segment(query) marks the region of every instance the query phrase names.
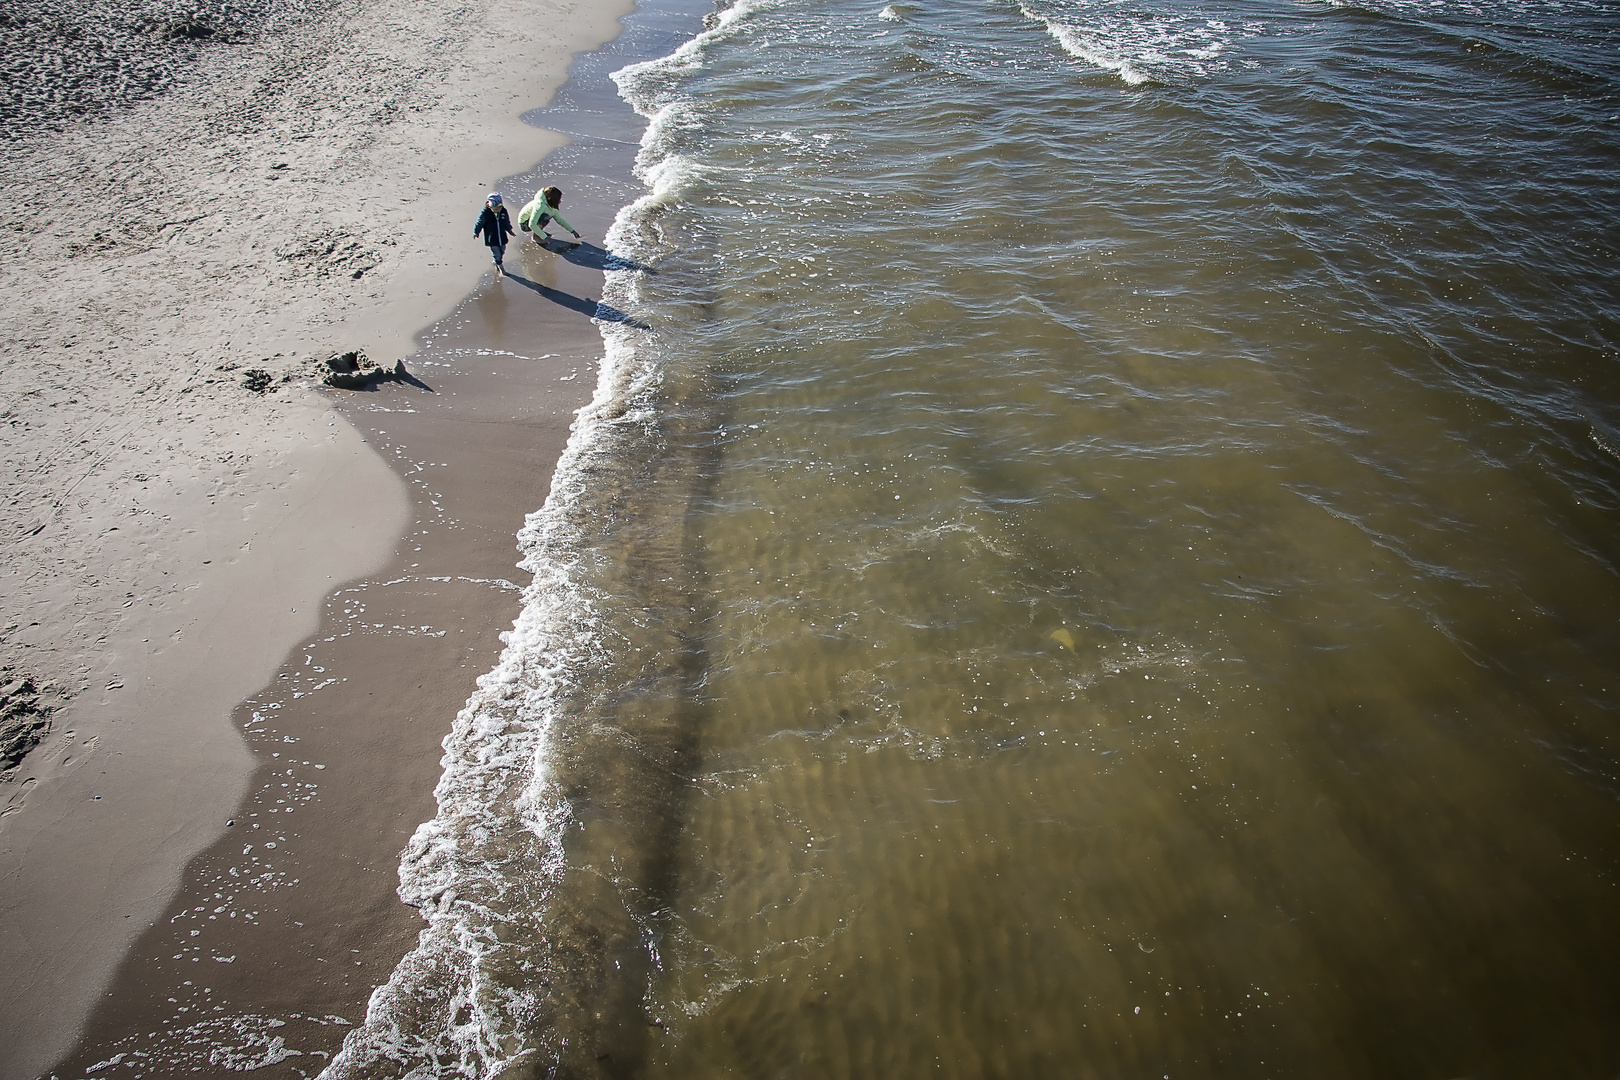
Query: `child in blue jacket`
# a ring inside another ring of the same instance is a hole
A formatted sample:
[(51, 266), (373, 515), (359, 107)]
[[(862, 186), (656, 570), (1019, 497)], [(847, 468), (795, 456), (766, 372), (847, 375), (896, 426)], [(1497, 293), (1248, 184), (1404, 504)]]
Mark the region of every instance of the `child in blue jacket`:
[(499, 193), (490, 193), (472, 232), (476, 239), (482, 232), (484, 241), (491, 251), (495, 266), (495, 275), (498, 280), (503, 274), (503, 258), (508, 239), (514, 232), (507, 210)]

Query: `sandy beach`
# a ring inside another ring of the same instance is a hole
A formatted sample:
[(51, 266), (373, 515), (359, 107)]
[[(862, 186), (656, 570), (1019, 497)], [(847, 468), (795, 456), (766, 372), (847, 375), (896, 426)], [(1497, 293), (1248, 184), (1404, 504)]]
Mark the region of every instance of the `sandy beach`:
[[(48, 720), (39, 742), (0, 783), (0, 1034), (0, 1076), (74, 1075), (121, 1052), (132, 1062), (152, 1047), (106, 1048), (152, 1027), (175, 986), (191, 986), (198, 1013), (226, 1025), (181, 1036), (214, 1068), (286, 1064), (290, 1076), (315, 1072), (421, 925), (393, 894), (397, 852), (417, 822), (429, 816), (443, 730), (494, 653), (518, 603), (511, 533), (541, 500), (601, 345), (582, 302), (601, 281), (590, 261), (532, 249), (498, 287), (469, 228), (489, 184), (531, 168), (565, 139), (520, 121), (562, 82), (571, 55), (613, 37), (627, 5), (388, 6), (356, 1), (326, 6), (288, 28), (200, 48), (163, 93), (29, 136), (4, 157), (0, 335), (6, 363), (4, 448), (13, 482), (1, 525), (6, 623), (0, 638), (8, 685), (27, 677)], [(174, 921), (249, 877), (266, 897), (209, 940), (207, 958), (169, 948), (196, 932)], [(411, 377), (355, 394), (318, 387), (318, 363), (331, 353), (358, 349), (386, 368), (403, 359)], [(489, 350), (491, 334), (546, 346), (458, 364), (443, 349)], [(617, 206), (570, 202), (573, 222), (597, 242)], [(415, 341), (422, 329), (459, 320), (467, 339)], [(279, 1013), (303, 1016), (305, 1030), (252, 1021)]]
[[(526, 0), (514, 5), (308, 0), (9, 0), (0, 7), (0, 437), (12, 474), (0, 536), (0, 1080), (112, 1080), (249, 1074), (274, 1080), (802, 1077), (1135, 1079), (1620, 1076), (1620, 940), (1612, 916), (1620, 864), (1620, 391), (1617, 387), (1620, 25), (1602, 5), (1364, 0), (1353, 5), (1089, 0), (917, 4), (830, 0)], [(583, 243), (518, 241), (499, 280), (471, 225), (491, 188), (515, 208), (552, 183)], [(362, 354), (376, 375), (333, 387), (322, 366)]]

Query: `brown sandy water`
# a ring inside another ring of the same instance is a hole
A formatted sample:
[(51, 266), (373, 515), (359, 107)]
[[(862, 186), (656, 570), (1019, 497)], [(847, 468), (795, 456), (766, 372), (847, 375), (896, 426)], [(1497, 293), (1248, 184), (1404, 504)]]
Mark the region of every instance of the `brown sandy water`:
[[(1230, 11), (1213, 44), (1203, 11), (1167, 2), (1153, 21), (1084, 0), (994, 13), (973, 5), (810, 5), (735, 7), (697, 47), (626, 80), (653, 121), (643, 159), (652, 193), (620, 225), (660, 259), (628, 309), (658, 329), (634, 356), (657, 370), (580, 478), (573, 550), (542, 519), (524, 534), (532, 563), (568, 554), (572, 577), (534, 593), (483, 698), (457, 733), (457, 803), (406, 861), (409, 886), (434, 905), (432, 934), (390, 988), (393, 1017), (345, 1049), (357, 1077), (412, 1063), (468, 1075), (836, 1076), (1608, 1076), (1616, 1065), (1614, 663), (1616, 641), (1613, 227), (1612, 79), (1577, 95), (1525, 76), (1584, 56), (1612, 27), (1577, 20), (1501, 66), (1422, 15), (1276, 7)], [(1147, 80), (1073, 63), (1079, 30), (1161, 69)], [(1481, 127), (1478, 97), (1526, 119), (1515, 141)], [(1549, 137), (1583, 168), (1537, 173)], [(536, 760), (532, 784), (512, 779), (512, 744)]]
[[(1620, 1067), (1616, 709), (1620, 602), (1617, 338), (1613, 21), (1535, 6), (1335, 6), (1054, 1), (988, 12), (980, 6), (786, 3), (741, 15), (698, 53), (634, 81), (654, 120), (647, 170), (674, 211), (648, 223), (679, 248), (644, 292), (672, 363), (661, 404), (675, 417), (706, 393), (716, 399), (715, 465), (686, 533), (713, 600), (702, 641), (700, 764), (679, 835), (677, 887), (650, 921), (647, 1076), (1608, 1076)], [(670, 286), (684, 271), (706, 275), (706, 305)], [(1134, 84), (1096, 56), (1131, 59), (1152, 78)]]

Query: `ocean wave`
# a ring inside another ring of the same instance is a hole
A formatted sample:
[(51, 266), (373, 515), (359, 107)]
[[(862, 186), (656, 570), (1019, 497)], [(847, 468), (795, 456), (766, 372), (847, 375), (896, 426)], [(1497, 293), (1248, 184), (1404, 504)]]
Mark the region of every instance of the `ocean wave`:
[(610, 74), (622, 97), (642, 116), (652, 117), (673, 100), (680, 85), (702, 67), (702, 57), (706, 50), (733, 37), (748, 19), (780, 6), (781, 0), (738, 0), (706, 18), (704, 31), (664, 57), (629, 65)]
[(1231, 55), (1242, 37), (1258, 33), (1258, 27), (1246, 22), (1238, 23), (1201, 12), (1143, 11), (1136, 7), (1121, 8), (1110, 5), (1051, 12), (1025, 4), (1019, 8), (1025, 18), (1040, 23), (1065, 52), (1096, 67), (1116, 73), (1128, 86), (1165, 85), (1184, 79), (1206, 77), (1231, 66)]

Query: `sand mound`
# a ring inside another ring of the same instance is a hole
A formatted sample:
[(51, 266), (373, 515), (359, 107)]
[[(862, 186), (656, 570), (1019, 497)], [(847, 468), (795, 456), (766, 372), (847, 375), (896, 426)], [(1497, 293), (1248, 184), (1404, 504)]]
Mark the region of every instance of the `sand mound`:
[(11, 667), (0, 668), (0, 777), (8, 777), (28, 752), (43, 739), (50, 728), (54, 706), (48, 697), (43, 697), (31, 676), (16, 673)]

